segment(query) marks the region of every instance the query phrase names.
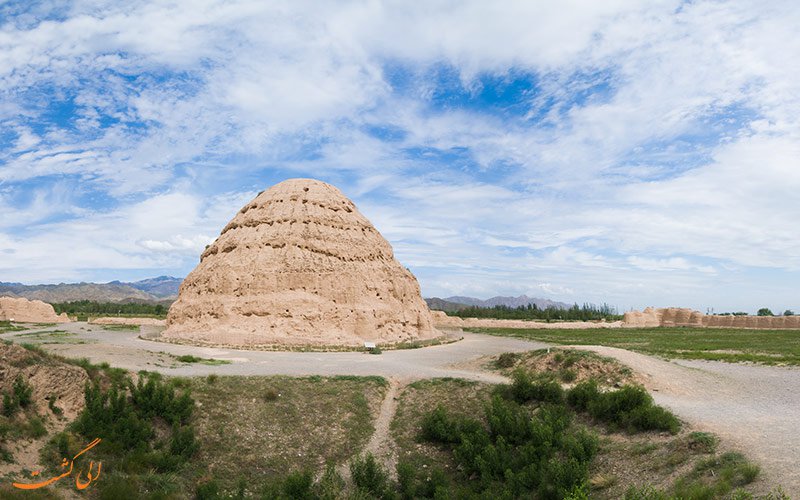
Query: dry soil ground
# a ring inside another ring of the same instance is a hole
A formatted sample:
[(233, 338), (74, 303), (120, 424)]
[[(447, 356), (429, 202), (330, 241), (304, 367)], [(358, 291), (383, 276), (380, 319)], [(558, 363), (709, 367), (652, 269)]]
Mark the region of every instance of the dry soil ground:
[[(510, 351), (525, 351), (549, 347), (545, 344), (517, 339), (465, 333), (463, 340), (454, 343), (411, 350), (385, 351), (379, 355), (351, 352), (318, 353), (245, 351), (169, 344), (143, 340), (135, 331), (112, 331), (84, 323), (73, 323), (36, 330), (64, 330), (75, 334), (71, 343), (45, 344), (46, 350), (70, 357), (86, 357), (95, 363), (104, 362), (131, 370), (155, 370), (169, 375), (192, 376), (214, 373), (222, 375), (381, 375), (393, 380), (393, 384), (434, 377), (457, 377), (487, 382), (503, 382), (505, 377), (481, 370), (475, 359)], [(780, 484), (791, 496), (800, 496), (800, 432), (800, 369), (703, 361), (666, 361), (616, 348), (580, 346), (619, 360), (643, 376), (657, 403), (667, 407), (695, 427), (715, 432), (732, 446), (760, 463), (767, 484)], [(231, 361), (217, 366), (176, 362), (175, 357), (186, 354)], [(14, 338), (27, 332), (12, 332), (0, 336), (10, 340), (27, 341)], [(384, 438), (379, 432), (373, 440), (378, 441)]]

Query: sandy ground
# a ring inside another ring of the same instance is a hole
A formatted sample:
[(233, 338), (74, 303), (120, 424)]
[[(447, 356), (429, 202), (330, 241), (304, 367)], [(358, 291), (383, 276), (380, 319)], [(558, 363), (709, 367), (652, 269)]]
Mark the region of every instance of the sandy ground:
[[(795, 431), (800, 425), (800, 369), (701, 361), (666, 361), (621, 349), (606, 347), (580, 346), (619, 360), (644, 376), (646, 385), (658, 403), (669, 408), (696, 428), (715, 432), (734, 449), (740, 450), (762, 465), (765, 485), (781, 484), (786, 492), (793, 496), (800, 496), (800, 433)], [(470, 363), (477, 358), (513, 351), (524, 351), (548, 347), (545, 343), (467, 333), (462, 340), (455, 343), (410, 350), (386, 351), (379, 355), (350, 352), (315, 353), (247, 351), (168, 344), (140, 339), (137, 331), (111, 331), (84, 323), (73, 323), (45, 329), (60, 329), (75, 333), (85, 344), (44, 344), (47, 350), (69, 357), (86, 357), (96, 364), (103, 361), (130, 370), (153, 370), (175, 376), (199, 376), (215, 373), (221, 375), (379, 375), (402, 381), (435, 377), (457, 377), (493, 383), (506, 381), (501, 375), (480, 370), (480, 363)], [(232, 361), (231, 364), (214, 366), (176, 362), (173, 357), (184, 354)], [(391, 413), (392, 398), (385, 402), (387, 413)], [(12, 340), (16, 332), (0, 336)], [(379, 431), (373, 440), (379, 441), (384, 438)], [(144, 326), (143, 333), (155, 333)]]

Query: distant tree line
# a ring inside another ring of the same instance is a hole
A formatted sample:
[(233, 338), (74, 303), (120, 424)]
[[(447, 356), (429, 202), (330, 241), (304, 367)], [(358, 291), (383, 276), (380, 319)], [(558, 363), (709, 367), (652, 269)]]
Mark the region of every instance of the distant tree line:
[(57, 314), (64, 313), (71, 315), (143, 315), (162, 316), (166, 314), (168, 307), (162, 304), (142, 303), (106, 303), (84, 300), (59, 303), (52, 304)]
[[(765, 307), (761, 308), (757, 311), (757, 316), (775, 316), (771, 309)], [(745, 312), (734, 312), (732, 313), (728, 312), (723, 313), (719, 313), (718, 315), (723, 316), (746, 316), (749, 314)], [(792, 310), (788, 309), (783, 312), (783, 316), (794, 316), (795, 314)]]
[(473, 306), (464, 308), (457, 311), (448, 311), (447, 315), (469, 318), (513, 319), (522, 320), (543, 320), (547, 321), (558, 320), (571, 321), (612, 320), (618, 320), (622, 318), (615, 308), (605, 303), (599, 306), (592, 304), (574, 305), (568, 308), (560, 308), (552, 306), (545, 308), (540, 308), (535, 304), (530, 304), (514, 308), (502, 305), (491, 307), (483, 307)]

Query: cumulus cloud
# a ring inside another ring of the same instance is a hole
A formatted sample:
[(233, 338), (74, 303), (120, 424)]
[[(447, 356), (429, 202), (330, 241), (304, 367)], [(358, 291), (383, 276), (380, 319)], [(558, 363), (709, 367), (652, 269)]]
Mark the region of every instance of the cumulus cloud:
[(800, 10), (790, 0), (758, 5), (748, 2), (483, 2), (279, 2), (202, 0), (191, 5), (157, 0), (123, 3), (74, 0), (63, 5), (12, 3), (0, 5), (0, 270), (6, 279), (50, 281), (116, 273), (188, 272), (202, 248), (242, 204), (266, 186), (290, 176), (319, 177), (339, 185), (392, 242), (399, 258), (419, 275), (426, 294), (539, 292), (558, 298), (641, 306), (672, 301), (675, 305), (747, 307), (747, 301), (770, 300), (774, 308), (799, 306), (779, 302), (800, 272), (797, 235), (799, 171), (800, 66), (786, 54), (797, 53)]

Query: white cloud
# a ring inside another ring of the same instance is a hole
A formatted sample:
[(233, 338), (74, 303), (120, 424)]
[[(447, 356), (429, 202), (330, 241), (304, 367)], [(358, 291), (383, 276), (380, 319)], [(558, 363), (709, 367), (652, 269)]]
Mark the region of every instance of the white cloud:
[[(666, 289), (685, 290), (687, 300), (704, 301), (701, 290), (722, 292), (755, 276), (768, 295), (778, 297), (800, 265), (797, 234), (800, 143), (800, 62), (787, 56), (800, 50), (796, 29), (800, 12), (794, 3), (635, 1), (546, 3), (526, 2), (273, 2), (209, 0), (187, 4), (156, 1), (129, 3), (70, 2), (62, 20), (35, 22), (44, 6), (0, 26), (0, 126), (9, 139), (0, 152), (0, 188), (0, 207), (0, 271), (26, 279), (74, 275), (91, 268), (185, 269), (196, 261), (194, 253), (269, 179), (271, 170), (335, 180), (390, 239), (403, 262), (420, 269), (426, 287), (438, 293), (531, 291), (601, 300), (667, 300)], [(536, 83), (527, 116), (491, 114), (482, 109), (430, 105), (438, 88), (430, 69), (451, 66), (465, 88), (480, 92), (479, 75), (525, 73)], [(408, 153), (429, 149), (469, 151), (464, 164)], [(400, 131), (391, 141), (364, 131), (372, 125)], [(789, 276), (776, 284), (757, 268), (779, 269)], [(53, 117), (51, 101), (69, 101), (74, 109)], [(393, 66), (407, 73), (405, 88), (393, 87)], [(87, 199), (95, 193), (116, 200), (99, 208)], [(82, 252), (57, 252), (68, 243)]]

